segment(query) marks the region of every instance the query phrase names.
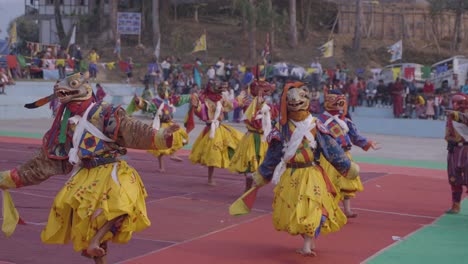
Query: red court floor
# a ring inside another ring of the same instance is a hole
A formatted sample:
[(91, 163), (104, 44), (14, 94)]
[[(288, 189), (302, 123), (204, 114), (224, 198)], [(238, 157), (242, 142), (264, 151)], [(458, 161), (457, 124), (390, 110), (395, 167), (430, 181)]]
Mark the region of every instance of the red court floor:
[[(109, 263), (257, 263), (359, 263), (395, 242), (391, 236), (403, 237), (432, 222), (440, 216), (450, 201), (450, 194), (444, 170), (437, 170), (366, 164), (360, 164), (365, 190), (352, 201), (359, 218), (349, 220), (348, 224), (339, 232), (318, 238), (317, 246), (318, 258), (303, 257), (293, 252), (302, 245), (302, 239), (274, 230), (271, 221), (271, 206), (273, 185), (267, 186), (260, 191), (253, 212), (247, 216), (233, 217), (228, 214), (228, 207), (243, 191), (243, 177), (220, 169), (214, 171), (218, 185), (214, 188), (206, 185), (207, 168), (191, 164), (187, 159), (188, 151), (182, 151), (183, 162), (176, 162), (166, 159), (167, 173), (158, 173), (156, 159), (142, 151), (131, 151), (127, 158), (128, 162), (139, 170), (148, 192), (147, 208), (153, 226), (142, 232), (134, 234), (134, 239), (124, 245), (110, 244)], [(55, 194), (67, 180), (67, 176), (56, 176), (39, 185), (11, 191), (13, 198), (22, 217), (28, 225), (19, 225), (11, 238), (0, 237), (0, 263), (81, 263), (92, 262), (73, 251), (71, 245), (43, 245), (40, 240), (40, 232), (44, 226)], [(40, 140), (0, 137), (0, 169), (11, 168), (27, 160), (39, 148)]]

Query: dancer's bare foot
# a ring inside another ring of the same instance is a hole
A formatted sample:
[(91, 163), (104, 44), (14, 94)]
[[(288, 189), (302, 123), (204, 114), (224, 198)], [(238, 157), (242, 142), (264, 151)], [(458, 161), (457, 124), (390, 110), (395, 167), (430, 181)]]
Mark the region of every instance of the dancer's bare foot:
[(175, 155), (171, 155), (170, 158), (170, 159), (178, 162), (182, 162), (183, 161), (179, 156)]
[(355, 218), (359, 215), (358, 214), (351, 211), (346, 211), (348, 212), (345, 212), (346, 217), (349, 218)]
[(164, 168), (160, 168), (159, 171), (160, 172), (165, 172), (165, 169)]
[(301, 248), (302, 249), (298, 249), (297, 248), (296, 253), (300, 254), (304, 256), (313, 257), (317, 256), (317, 254), (314, 250)]
[(209, 186), (216, 186), (217, 185), (215, 181), (213, 180), (209, 180), (208, 183)]
[(86, 254), (92, 257), (101, 257), (105, 255), (106, 253), (105, 249), (101, 247), (100, 247), (98, 243), (92, 242), (88, 247), (86, 251)]

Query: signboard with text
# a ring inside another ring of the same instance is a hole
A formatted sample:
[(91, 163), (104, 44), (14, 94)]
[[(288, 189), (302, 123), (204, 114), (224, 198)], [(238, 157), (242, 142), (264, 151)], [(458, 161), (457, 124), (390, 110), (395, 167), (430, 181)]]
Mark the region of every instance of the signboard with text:
[(122, 35), (126, 34), (127, 35), (140, 35), (141, 27), (141, 13), (127, 12), (118, 12), (117, 19), (117, 30), (118, 34)]

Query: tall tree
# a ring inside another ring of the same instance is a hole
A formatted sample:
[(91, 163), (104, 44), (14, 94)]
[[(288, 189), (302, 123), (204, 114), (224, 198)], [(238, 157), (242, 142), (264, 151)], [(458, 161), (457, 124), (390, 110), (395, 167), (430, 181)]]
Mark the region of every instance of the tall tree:
[(296, 0), (289, 0), (289, 45), (292, 47), (296, 47), (298, 43), (297, 29), (296, 12)]
[[(105, 0), (98, 0), (98, 4), (96, 8), (97, 8), (97, 12), (96, 12), (99, 19), (99, 29), (102, 33), (106, 28), (106, 25), (109, 25), (105, 22), (109, 22), (104, 18), (106, 17), (105, 12)], [(92, 2), (94, 1), (90, 1), (88, 2)]]
[(153, 37), (152, 41), (154, 46), (156, 46), (160, 37), (160, 27), (159, 18), (160, 20), (159, 11), (159, 0), (152, 0), (152, 27)]
[(270, 18), (270, 51), (273, 55), (273, 50), (275, 46), (275, 18), (276, 16), (275, 11), (273, 7), (273, 1), (271, 0), (267, 0), (268, 2), (268, 11)]
[(455, 11), (456, 16), (455, 19), (453, 39), (452, 46), (452, 51), (459, 51), (461, 47), (462, 39), (462, 29), (463, 17), (465, 5), (465, 0), (457, 0), (457, 5)]
[(57, 35), (59, 39), (60, 44), (63, 46), (67, 45), (66, 44), (66, 34), (63, 25), (61, 12), (60, 7), (60, 0), (54, 0), (54, 9), (55, 23), (57, 31)]
[(307, 41), (309, 36), (310, 26), (310, 22), (312, 7), (312, 0), (308, 0), (310, 1), (307, 1), (307, 4), (305, 8), (306, 10), (306, 12), (303, 23), (302, 38), (305, 41)]
[(110, 23), (112, 30), (112, 34), (111, 38), (114, 43), (117, 39), (117, 22), (118, 4), (119, 0), (109, 0), (110, 10)]
[(356, 0), (356, 6), (355, 25), (355, 29), (353, 41), (353, 48), (354, 50), (358, 50), (360, 49), (361, 35), (362, 35), (361, 28), (361, 21), (362, 15), (361, 17), (362, 7), (362, 1), (360, 0)]
[(252, 65), (256, 63), (257, 56), (256, 45), (256, 10), (255, 3), (256, 5), (256, 0), (249, 0), (248, 11), (247, 9), (249, 32), (248, 30), (249, 54), (249, 61)]

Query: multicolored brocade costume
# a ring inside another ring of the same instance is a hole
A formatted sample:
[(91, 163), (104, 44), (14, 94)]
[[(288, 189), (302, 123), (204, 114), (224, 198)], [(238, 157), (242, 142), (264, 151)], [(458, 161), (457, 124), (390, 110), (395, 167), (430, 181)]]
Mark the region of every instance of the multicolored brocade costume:
[(271, 93), (274, 88), (271, 84), (263, 81), (255, 81), (251, 88), (255, 86), (257, 89), (261, 89), (260, 95), (258, 95), (258, 91), (250, 92), (255, 96), (251, 102), (244, 109), (244, 115), (243, 120), (247, 127), (247, 131), (242, 138), (232, 158), (229, 170), (233, 172), (244, 173), (251, 173), (257, 171), (259, 165), (263, 160), (267, 150), (268, 146), (266, 139), (271, 130), (272, 122), (278, 115), (278, 111), (271, 105), (265, 101), (264, 93)]
[[(134, 99), (138, 109), (145, 109), (145, 111), (154, 115), (155, 119), (153, 122), (153, 128), (157, 129), (169, 127), (174, 124), (173, 119), (173, 114), (177, 107), (190, 102), (191, 95), (177, 95), (160, 97), (162, 95), (158, 92), (159, 96), (149, 101), (142, 98), (137, 97)], [(169, 155), (174, 153), (189, 142), (189, 136), (183, 128), (180, 128), (173, 133), (173, 140), (172, 147), (168, 149), (161, 149), (149, 150), (148, 152), (152, 154), (156, 157), (163, 155)], [(128, 107), (126, 112), (129, 112)]]
[[(270, 181), (277, 184), (274, 190), (273, 211), (273, 224), (278, 231), (285, 231), (292, 235), (306, 235), (310, 237), (317, 237), (320, 232), (328, 233), (337, 231), (347, 222), (347, 218), (338, 205), (339, 195), (333, 184), (318, 163), (320, 155), (324, 157), (343, 175), (347, 177), (357, 177), (358, 167), (347, 157), (342, 149), (331, 136), (326, 127), (309, 113), (309, 105), (310, 101), (308, 88), (301, 82), (286, 84), (281, 97), (280, 118), (279, 123), (268, 137), (269, 146), (264, 160), (253, 177), (256, 186), (250, 190), (254, 190)], [(231, 206), (233, 213), (237, 204)]]
[[(327, 128), (318, 120), (314, 118), (316, 127), (311, 131), (317, 143), (316, 148), (312, 148), (309, 140), (304, 137), (292, 159), (286, 163), (286, 169), (274, 190), (273, 213), (273, 224), (278, 231), (285, 231), (292, 235), (305, 234), (315, 238), (319, 232), (328, 233), (338, 231), (348, 220), (337, 204), (338, 195), (333, 184), (318, 164), (317, 161), (322, 154), (335, 168), (343, 174), (347, 173), (351, 165), (350, 160), (329, 134)], [(282, 159), (284, 144), (289, 141), (292, 134), (296, 128), (292, 121), (288, 121), (287, 125), (282, 128), (283, 134), (276, 127), (268, 137), (269, 146), (264, 160), (254, 177), (260, 175), (267, 181), (271, 180), (275, 169)]]
[[(319, 115), (318, 119), (326, 125), (331, 135), (343, 149), (348, 157), (352, 159), (350, 152), (353, 144), (360, 147), (366, 151), (370, 148), (370, 142), (363, 136), (359, 132), (356, 126), (351, 119), (344, 117), (341, 115), (333, 115), (326, 111)], [(356, 192), (363, 191), (363, 186), (359, 177), (352, 180), (342, 176), (324, 157), (321, 157), (320, 164), (332, 180), (335, 185), (340, 191), (342, 198), (349, 197), (354, 197)], [(337, 119), (341, 120), (342, 122), (337, 121)]]
[(7, 189), (39, 184), (52, 176), (70, 174), (70, 178), (55, 198), (46, 227), (42, 230), (41, 238), (44, 243), (65, 244), (72, 240), (75, 251), (85, 250), (96, 233), (106, 222), (122, 215), (126, 215), (120, 228), (106, 234), (101, 242), (106, 241), (125, 243), (129, 241), (133, 232), (147, 228), (150, 224), (146, 211), (145, 198), (147, 194), (139, 175), (135, 169), (118, 157), (126, 153), (126, 148), (146, 149), (150, 146), (155, 149), (168, 148), (172, 143), (172, 137), (165, 138), (162, 129), (158, 131), (143, 123), (128, 116), (124, 109), (104, 102), (96, 103), (91, 94), (91, 88), (84, 77), (78, 74), (67, 77), (54, 87), (54, 93), (62, 101), (61, 97), (71, 97), (70, 101), (63, 102), (51, 128), (44, 136), (42, 148), (32, 159), (12, 170), (0, 172), (0, 188)]
[(458, 111), (453, 118), (449, 117), (447, 118), (445, 139), (448, 145), (447, 148), (448, 152), (447, 159), (447, 169), (449, 182), (452, 187), (452, 199), (454, 203), (460, 203), (463, 190), (462, 189), (462, 185), (468, 186), (468, 111), (464, 113)]
[(231, 126), (221, 123), (224, 118), (224, 113), (232, 111), (236, 107), (241, 104), (238, 99), (231, 100), (225, 96), (219, 91), (208, 86), (200, 96), (192, 95), (192, 107), (191, 111), (202, 121), (206, 123), (206, 126), (200, 134), (192, 146), (192, 151), (189, 157), (193, 164), (199, 164), (210, 167), (223, 168), (227, 168), (243, 134), (235, 129)]

